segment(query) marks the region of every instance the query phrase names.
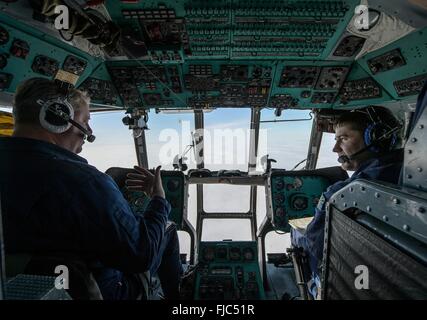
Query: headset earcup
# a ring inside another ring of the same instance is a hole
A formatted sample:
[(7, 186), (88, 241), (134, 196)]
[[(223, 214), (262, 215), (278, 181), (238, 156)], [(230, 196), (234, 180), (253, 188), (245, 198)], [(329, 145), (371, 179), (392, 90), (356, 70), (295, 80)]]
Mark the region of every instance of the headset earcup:
[(373, 128), (375, 125), (376, 124), (371, 124), (365, 129), (364, 134), (364, 142), (366, 146), (370, 145), (371, 144), (373, 140), (372, 133)]
[[(375, 142), (378, 137), (378, 124), (373, 123), (369, 125), (368, 126), (364, 132), (364, 141), (366, 146), (368, 146)], [(369, 151), (376, 153), (380, 152), (382, 148), (381, 147), (382, 143), (381, 145), (376, 145), (369, 147)]]
[[(369, 125), (365, 130), (364, 135), (364, 141), (367, 146), (374, 143), (388, 131), (389, 129), (378, 123)], [(373, 146), (369, 148), (370, 151), (378, 153), (381, 152), (385, 152), (391, 150), (397, 141), (397, 135), (393, 134), (387, 139), (378, 142)]]
[(71, 105), (68, 101), (59, 98), (57, 99), (48, 101), (42, 105), (40, 111), (39, 115), (39, 119), (41, 126), (50, 132), (59, 134), (65, 132), (71, 127), (71, 123), (63, 119), (59, 116), (55, 114), (52, 110), (58, 108), (63, 112), (70, 116), (72, 120), (74, 117), (74, 111)]

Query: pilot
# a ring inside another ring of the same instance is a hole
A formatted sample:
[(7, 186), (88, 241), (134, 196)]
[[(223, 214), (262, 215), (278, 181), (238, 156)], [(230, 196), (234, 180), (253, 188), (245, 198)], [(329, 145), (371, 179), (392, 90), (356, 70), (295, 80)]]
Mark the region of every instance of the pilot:
[(179, 297), (179, 285), (182, 268), (179, 258), (179, 245), (176, 228), (166, 228), (170, 205), (166, 200), (160, 177), (160, 167), (157, 168), (154, 175), (142, 168), (136, 168), (140, 175), (131, 177), (132, 188), (142, 188), (151, 194), (151, 201), (143, 217), (134, 215), (114, 181), (107, 175), (99, 171), (78, 155), (86, 139), (90, 142), (94, 140), (90, 126), (89, 99), (85, 93), (75, 89), (64, 90), (57, 82), (40, 78), (33, 78), (21, 83), (15, 95), (13, 109), (15, 129), (12, 137), (0, 138), (0, 189), (3, 214), (6, 252), (10, 254), (21, 253), (37, 254), (56, 253), (72, 253), (87, 261), (99, 287), (104, 299), (134, 299), (142, 295), (143, 285), (140, 276), (147, 270), (158, 273), (165, 297), (175, 299)]
[(320, 268), (323, 256), (325, 217), (325, 203), (332, 195), (355, 179), (378, 180), (393, 183), (398, 182), (403, 160), (403, 154), (402, 149), (392, 149), (397, 145), (398, 132), (401, 127), (399, 122), (387, 108), (376, 106), (346, 112), (340, 115), (335, 124), (335, 144), (332, 151), (337, 153), (342, 169), (354, 172), (350, 178), (344, 181), (340, 181), (330, 186), (323, 194), (315, 210), (314, 218), (307, 227), (304, 234), (292, 228), (291, 241), (294, 246), (302, 247), (308, 256), (309, 264), (312, 274), (309, 283), (310, 294), (317, 298), (320, 282)]

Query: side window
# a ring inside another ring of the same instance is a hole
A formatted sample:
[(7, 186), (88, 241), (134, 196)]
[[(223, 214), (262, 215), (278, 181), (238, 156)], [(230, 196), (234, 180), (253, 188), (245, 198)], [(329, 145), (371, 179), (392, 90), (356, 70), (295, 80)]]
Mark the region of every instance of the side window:
[(95, 143), (84, 143), (82, 152), (79, 155), (88, 160), (89, 164), (93, 165), (99, 170), (104, 172), (111, 167), (132, 167), (137, 164), (136, 154), (133, 139), (132, 132), (123, 124), (121, 120), (125, 115), (121, 112), (91, 113), (90, 125), (96, 138)]
[(323, 133), (317, 164), (316, 168), (321, 168), (334, 166), (338, 166), (339, 164), (337, 161), (338, 157), (337, 154), (332, 151), (334, 147), (335, 143), (335, 134), (333, 133), (325, 133), (327, 132)]
[[(278, 163), (273, 163), (271, 167), (289, 170), (295, 167), (295, 165), (304, 160), (307, 156), (310, 138), (310, 134), (312, 125), (312, 121), (309, 116), (310, 110), (285, 110), (280, 117), (277, 117), (272, 109), (263, 109), (261, 115), (261, 121), (268, 121), (270, 122), (261, 122), (260, 126), (260, 130), (266, 130), (267, 150), (270, 159), (275, 159)], [(269, 121), (292, 120), (288, 122), (271, 122)], [(300, 164), (296, 170), (303, 168), (304, 164)], [(298, 119), (308, 119), (305, 121), (293, 121)], [(260, 157), (265, 155), (259, 153)]]

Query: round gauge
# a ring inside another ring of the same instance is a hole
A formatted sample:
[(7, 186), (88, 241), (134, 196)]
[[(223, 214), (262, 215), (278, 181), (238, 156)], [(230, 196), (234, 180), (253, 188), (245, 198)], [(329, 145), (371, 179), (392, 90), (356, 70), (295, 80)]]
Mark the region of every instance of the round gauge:
[(308, 208), (308, 198), (305, 196), (296, 196), (291, 199), (291, 208), (297, 211), (302, 211)]
[(168, 200), (172, 208), (177, 208), (178, 206), (178, 199), (175, 197), (168, 197)]
[(301, 98), (307, 99), (308, 98), (311, 96), (311, 91), (305, 90), (307, 91), (302, 91), (301, 94)]
[(6, 44), (8, 42), (9, 38), (9, 34), (7, 30), (0, 26), (0, 45)]
[(214, 248), (210, 247), (205, 247), (203, 251), (203, 255), (202, 255), (204, 260), (207, 261), (213, 261), (215, 257), (215, 253)]
[(276, 209), (275, 214), (277, 217), (283, 217), (285, 214), (285, 210), (282, 208), (280, 207)]
[(284, 186), (285, 185), (283, 180), (278, 180), (276, 184), (276, 187), (278, 191), (279, 191), (283, 190)]
[(258, 67), (254, 68), (253, 71), (252, 76), (255, 78), (257, 78), (261, 76), (262, 74), (262, 68)]
[(253, 252), (252, 248), (246, 248), (244, 249), (243, 250), (243, 256), (245, 260), (253, 260), (254, 258), (254, 250)]
[(172, 179), (167, 182), (167, 188), (170, 192), (174, 192), (178, 190), (180, 186), (180, 180), (176, 179)]
[(223, 260), (227, 259), (227, 248), (225, 247), (220, 247), (218, 248), (217, 249), (217, 258)]
[(299, 178), (295, 178), (293, 184), (295, 189), (298, 189), (302, 187), (303, 185), (303, 181)]
[(240, 248), (238, 248), (234, 247), (230, 249), (229, 256), (230, 260), (235, 260), (233, 261), (240, 260), (241, 256)]
[(145, 199), (143, 197), (139, 197), (134, 200), (134, 204), (135, 206), (139, 206), (139, 207), (144, 205)]
[(280, 205), (283, 204), (284, 200), (285, 200), (284, 195), (280, 193), (276, 193), (274, 196), (274, 201), (278, 204)]
[(4, 69), (2, 68), (6, 67), (8, 60), (7, 61), (7, 56), (5, 54), (1, 54), (0, 57), (0, 69)]

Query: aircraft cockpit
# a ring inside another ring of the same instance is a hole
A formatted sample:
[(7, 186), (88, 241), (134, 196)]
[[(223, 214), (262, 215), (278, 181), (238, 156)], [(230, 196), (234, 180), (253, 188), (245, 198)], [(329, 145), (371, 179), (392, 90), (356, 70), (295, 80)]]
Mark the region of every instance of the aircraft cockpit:
[[(153, 158), (162, 152), (160, 140), (152, 140), (156, 120), (168, 127), (166, 117), (174, 121), (183, 115), (192, 120), (188, 143), (169, 153), (161, 171), (162, 184), (170, 209), (169, 221), (188, 239), (186, 252), (180, 252), (185, 272), (181, 289), (184, 300), (427, 299), (427, 228), (426, 140), (427, 112), (422, 101), (427, 81), (427, 2), (420, 0), (277, 0), (271, 1), (245, 0), (77, 1), (71, 0), (7, 1), (0, 2), (0, 136), (11, 136), (13, 131), (12, 107), (16, 90), (22, 81), (35, 77), (59, 81), (89, 94), (92, 119), (103, 114), (112, 116), (129, 134), (136, 164), (146, 169), (154, 167)], [(394, 183), (363, 178), (351, 180), (352, 170), (344, 170), (335, 158), (326, 165), (319, 162), (319, 154), (326, 144), (332, 150), (336, 122), (341, 115), (367, 107), (388, 109), (400, 124), (374, 139), (383, 140), (394, 136), (393, 147), (402, 150), (402, 169)], [(40, 271), (40, 263), (27, 264), (31, 257), (9, 255), (6, 247), (0, 265), (0, 299), (75, 299), (65, 290), (53, 289), (54, 274), (33, 275), (30, 266)], [(305, 233), (318, 207), (325, 210), (323, 249), (316, 283), (311, 282), (310, 255), (291, 243), (290, 233)], [(142, 216), (151, 201), (145, 193), (127, 190), (125, 182), (129, 173), (137, 173), (129, 161), (110, 165), (104, 171), (118, 187), (134, 213)], [(228, 139), (242, 148), (227, 151), (246, 159), (237, 166), (209, 165), (213, 155), (208, 149), (216, 137), (222, 143)], [(231, 238), (207, 239), (206, 234), (212, 231), (206, 221), (219, 221), (213, 226), (226, 229), (231, 220), (248, 223), (249, 235), (246, 240), (238, 239), (239, 227), (233, 227)], [(276, 158), (277, 149), (299, 153), (292, 141), (303, 135), (307, 145), (299, 162), (290, 158)], [(152, 273), (143, 280), (146, 291), (145, 299), (157, 299), (162, 293)], [(245, 132), (228, 130), (232, 119), (246, 113)], [(281, 252), (271, 252), (266, 240), (272, 233), (282, 237)], [(91, 275), (85, 299), (103, 299)], [(224, 195), (213, 210), (206, 210), (206, 204), (213, 193), (221, 188)], [(226, 197), (245, 203), (245, 210), (227, 209)], [(325, 200), (322, 194), (341, 181), (348, 181)], [(280, 129), (303, 121), (305, 125), (285, 134)], [(273, 135), (278, 144), (271, 148), (266, 140)], [(224, 109), (228, 115), (217, 116), (215, 124), (209, 119)], [(213, 134), (215, 128), (223, 129), (219, 138)], [(233, 188), (246, 188), (244, 193), (235, 192)], [(109, 127), (102, 134), (115, 134)], [(369, 272), (369, 286), (363, 276)], [(294, 111), (297, 118), (286, 117)], [(3, 236), (0, 223), (0, 242)]]

